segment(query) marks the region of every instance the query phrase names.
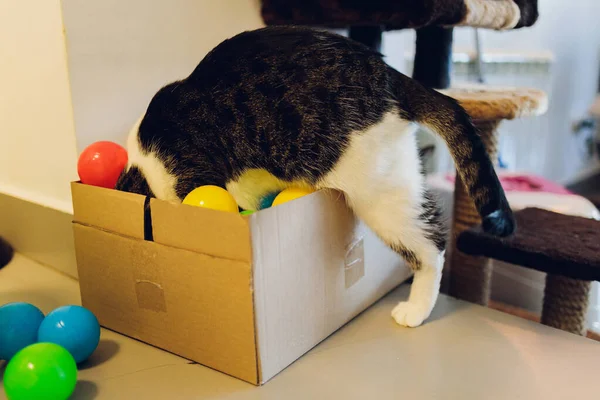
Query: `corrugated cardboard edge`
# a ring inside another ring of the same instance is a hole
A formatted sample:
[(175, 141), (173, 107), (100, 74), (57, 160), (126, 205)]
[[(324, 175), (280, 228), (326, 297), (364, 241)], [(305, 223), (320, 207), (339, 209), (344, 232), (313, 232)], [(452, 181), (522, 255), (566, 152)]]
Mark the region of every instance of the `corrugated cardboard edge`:
[(258, 332), (258, 328), (256, 300), (255, 279), (255, 268), (256, 268), (254, 260), (254, 243), (252, 243), (251, 226), (253, 222), (252, 221), (256, 218), (255, 214), (242, 217), (247, 221), (251, 243), (250, 248), (250, 259), (249, 263), (251, 268), (250, 273), (250, 289), (252, 293), (252, 306), (253, 312), (254, 334), (254, 340), (256, 363), (256, 370), (257, 372), (256, 381), (252, 383), (257, 386), (263, 386), (262, 371)]

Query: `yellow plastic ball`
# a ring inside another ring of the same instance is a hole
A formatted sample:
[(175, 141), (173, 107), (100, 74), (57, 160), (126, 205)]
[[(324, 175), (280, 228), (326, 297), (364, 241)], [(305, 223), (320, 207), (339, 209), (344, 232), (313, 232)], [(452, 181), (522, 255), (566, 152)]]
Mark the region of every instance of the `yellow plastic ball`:
[(183, 204), (207, 208), (222, 211), (238, 213), (238, 206), (235, 200), (228, 191), (220, 187), (211, 185), (205, 185), (207, 186), (202, 186), (195, 189), (188, 194), (183, 201)]
[(279, 193), (275, 198), (271, 206), (276, 206), (293, 200), (310, 194), (315, 192), (311, 189), (301, 188), (288, 188)]

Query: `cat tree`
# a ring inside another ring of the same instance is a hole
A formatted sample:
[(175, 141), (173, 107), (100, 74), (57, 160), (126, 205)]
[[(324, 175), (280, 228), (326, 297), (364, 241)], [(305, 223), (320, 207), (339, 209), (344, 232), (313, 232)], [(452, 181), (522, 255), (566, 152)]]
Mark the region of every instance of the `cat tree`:
[[(441, 0), (427, 1), (401, 0), (360, 1), (342, 0), (262, 0), (262, 13), (264, 21), (269, 25), (295, 24), (333, 28), (349, 28), (349, 36), (375, 49), (380, 50), (382, 33), (387, 30), (406, 29), (416, 29), (416, 48), (413, 77), (425, 85), (437, 89), (457, 99), (471, 116), (484, 142), (492, 160), (496, 160), (496, 153), (498, 136), (497, 129), (502, 120), (541, 115), (547, 110), (547, 98), (543, 92), (531, 89), (496, 89), (484, 86), (462, 87), (450, 87), (453, 29), (455, 25), (500, 30), (506, 30), (532, 26), (538, 18), (537, 0)], [(467, 255), (456, 250), (456, 239), (460, 233), (481, 222), (472, 202), (466, 193), (461, 180), (457, 179), (455, 184), (453, 225), (446, 272), (449, 276), (449, 293), (453, 296), (487, 306), (490, 295), (491, 264), (488, 259), (479, 254)], [(564, 291), (572, 294), (576, 298), (583, 298), (590, 285), (575, 285), (562, 279), (556, 279), (551, 282), (554, 293)], [(553, 325), (560, 327), (562, 323), (558, 321)]]

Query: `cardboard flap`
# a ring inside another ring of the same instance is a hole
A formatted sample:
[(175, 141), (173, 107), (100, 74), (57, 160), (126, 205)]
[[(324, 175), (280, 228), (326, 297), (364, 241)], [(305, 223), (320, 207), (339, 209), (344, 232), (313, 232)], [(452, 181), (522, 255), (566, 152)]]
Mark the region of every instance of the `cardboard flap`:
[(248, 220), (238, 214), (217, 211), (180, 204), (175, 204), (155, 199), (151, 199), (150, 203), (152, 219), (153, 237), (155, 242), (173, 247), (195, 251), (204, 254), (227, 259), (243, 261), (251, 261), (251, 244)]
[(140, 239), (144, 239), (144, 207), (145, 197), (137, 194), (130, 193), (82, 184), (74, 181), (71, 185), (75, 222), (100, 228), (105, 230)]

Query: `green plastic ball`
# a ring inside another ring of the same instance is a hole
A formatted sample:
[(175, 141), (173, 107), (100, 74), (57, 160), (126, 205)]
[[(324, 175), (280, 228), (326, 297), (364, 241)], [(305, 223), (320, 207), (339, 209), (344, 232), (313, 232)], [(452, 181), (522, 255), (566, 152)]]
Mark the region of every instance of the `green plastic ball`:
[(68, 351), (61, 346), (51, 343), (37, 343), (24, 348), (15, 355), (7, 365), (4, 375), (4, 386), (6, 394), (9, 400), (19, 400), (30, 399), (43, 400), (47, 399), (58, 400), (68, 399), (75, 389), (77, 378), (77, 367), (74, 359)]

